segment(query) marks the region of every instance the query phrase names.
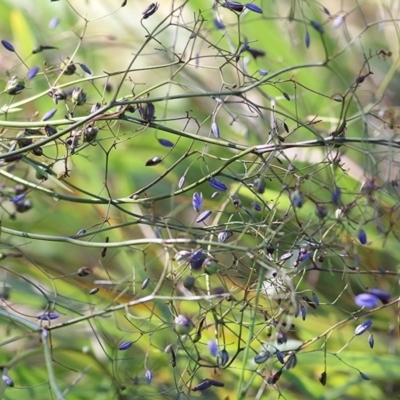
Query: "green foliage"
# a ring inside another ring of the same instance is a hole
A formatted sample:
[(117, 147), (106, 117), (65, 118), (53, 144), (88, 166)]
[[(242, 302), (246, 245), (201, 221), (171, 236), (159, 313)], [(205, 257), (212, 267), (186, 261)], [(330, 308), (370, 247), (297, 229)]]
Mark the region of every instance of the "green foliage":
[[(399, 390), (397, 341), (399, 259), (398, 122), (397, 108), (399, 16), (382, 1), (342, 3), (292, 0), (279, 2), (260, 0), (250, 3), (194, 0), (153, 3), (63, 0), (42, 2), (40, 10), (35, 2), (1, 1), (0, 98), (1, 253), (0, 258), (0, 362), (3, 374), (0, 397), (7, 399), (145, 399), (149, 398), (270, 399), (363, 399), (394, 398)], [(355, 305), (356, 296), (364, 292), (379, 304), (373, 309)], [(355, 336), (356, 327), (368, 320), (373, 322), (367, 331)]]

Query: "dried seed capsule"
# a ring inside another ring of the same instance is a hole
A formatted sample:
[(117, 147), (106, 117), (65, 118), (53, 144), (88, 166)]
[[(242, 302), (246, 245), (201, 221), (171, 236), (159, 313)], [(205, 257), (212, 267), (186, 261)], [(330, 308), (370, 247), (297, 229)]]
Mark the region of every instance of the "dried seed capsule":
[(143, 15), (142, 19), (146, 19), (153, 15), (157, 10), (159, 6), (159, 4), (157, 3), (151, 3), (149, 7), (142, 13)]
[(91, 143), (95, 140), (99, 131), (99, 129), (90, 124), (86, 127), (85, 127), (83, 131), (84, 137), (84, 142)]
[(63, 73), (65, 75), (73, 75), (76, 71), (76, 67), (74, 63), (68, 58), (67, 58), (60, 64), (59, 69), (59, 71)]
[(320, 383), (324, 386), (326, 385), (327, 379), (327, 373), (324, 371), (321, 375), (319, 379)]
[(153, 103), (145, 103), (144, 105), (140, 105), (138, 109), (141, 116), (144, 121), (149, 122), (155, 120), (155, 108)]
[(72, 103), (78, 106), (81, 106), (85, 104), (86, 102), (87, 97), (85, 92), (80, 88), (75, 88), (72, 93), (71, 97)]
[(192, 322), (189, 318), (184, 315), (178, 315), (174, 320), (174, 331), (180, 335), (184, 335), (190, 333), (190, 332), (194, 327), (193, 323)]
[(92, 272), (92, 270), (90, 268), (86, 267), (82, 267), (78, 269), (78, 276), (83, 277), (90, 275)]
[(24, 88), (25, 90), (25, 83), (23, 79), (19, 79), (17, 76), (13, 76), (8, 82), (5, 88), (6, 93), (12, 95), (16, 95), (21, 93)]

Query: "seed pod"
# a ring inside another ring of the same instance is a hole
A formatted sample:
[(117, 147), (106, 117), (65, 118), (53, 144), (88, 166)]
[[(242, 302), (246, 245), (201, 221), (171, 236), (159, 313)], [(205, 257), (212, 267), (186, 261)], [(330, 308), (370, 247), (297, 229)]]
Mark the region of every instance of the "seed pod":
[(326, 385), (327, 379), (327, 373), (324, 371), (321, 375), (319, 379), (320, 383), (324, 386)]
[(174, 320), (174, 331), (180, 335), (185, 335), (189, 333), (194, 327), (193, 323), (192, 322), (189, 318), (184, 315), (178, 315)]
[(256, 192), (260, 194), (263, 194), (265, 191), (265, 184), (262, 178), (256, 178), (253, 183), (253, 186)]
[(134, 343), (127, 341), (125, 342), (123, 342), (119, 345), (118, 350), (124, 351), (125, 350), (129, 349), (132, 345)]
[(187, 276), (183, 281), (183, 285), (186, 289), (191, 290), (194, 288), (195, 284), (195, 278), (192, 276)]
[(310, 250), (309, 252), (307, 252), (300, 254), (299, 259), (298, 257), (298, 261), (303, 262), (307, 260), (311, 257), (312, 253)]
[(229, 356), (228, 352), (224, 349), (220, 351), (218, 351), (217, 358), (217, 363), (219, 367), (223, 367), (224, 366), (228, 363), (229, 359)]
[(283, 344), (287, 342), (287, 337), (286, 333), (282, 331), (278, 331), (276, 335), (276, 339), (278, 344)]
[(68, 58), (65, 59), (60, 65), (58, 70), (65, 75), (73, 75), (76, 71), (76, 67), (74, 63)]
[(47, 136), (51, 136), (57, 133), (57, 129), (53, 126), (49, 125), (45, 125), (44, 128), (45, 132)]
[(316, 294), (314, 293), (312, 293), (312, 297), (313, 301), (317, 307), (318, 306), (319, 306), (320, 303), (318, 298)]
[(78, 276), (83, 277), (90, 275), (92, 272), (92, 270), (90, 268), (86, 267), (82, 267), (78, 269)]
[(53, 89), (48, 92), (48, 95), (54, 99), (52, 100), (56, 103), (54, 104), (58, 104), (58, 101), (67, 99), (67, 93), (59, 89)]
[(159, 4), (157, 3), (151, 3), (149, 7), (142, 13), (143, 15), (142, 19), (146, 19), (153, 15), (157, 10), (159, 6)]
[(87, 97), (85, 92), (80, 88), (74, 88), (73, 93), (72, 91), (71, 99), (72, 103), (76, 105), (77, 106), (81, 106), (85, 104), (86, 102)]
[(282, 369), (278, 371), (272, 376), (271, 384), (275, 384), (280, 378), (283, 372)]
[(160, 157), (156, 156), (152, 158), (147, 161), (145, 165), (148, 166), (154, 166), (159, 164), (160, 162), (161, 164), (162, 159)]
[(209, 275), (212, 275), (218, 272), (218, 264), (212, 260), (206, 260), (203, 264), (205, 273)]
[(86, 127), (85, 127), (83, 131), (84, 137), (84, 142), (91, 143), (96, 139), (99, 129), (90, 124)]
[(7, 94), (14, 95), (20, 94), (25, 87), (25, 83), (23, 79), (19, 79), (17, 76), (13, 76), (7, 83), (5, 90)]

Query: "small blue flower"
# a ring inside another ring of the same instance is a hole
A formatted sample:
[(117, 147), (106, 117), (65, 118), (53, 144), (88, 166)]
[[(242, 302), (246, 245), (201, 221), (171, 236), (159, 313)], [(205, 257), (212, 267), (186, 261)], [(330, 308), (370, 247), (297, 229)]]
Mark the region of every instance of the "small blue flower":
[(196, 192), (193, 195), (192, 200), (192, 204), (193, 208), (196, 212), (200, 212), (202, 208), (203, 200), (203, 196), (201, 192), (200, 194)]
[(370, 328), (372, 324), (372, 321), (369, 319), (368, 319), (356, 327), (355, 331), (355, 335), (358, 336), (362, 334)]
[(391, 297), (390, 293), (384, 290), (377, 288), (371, 288), (367, 290), (367, 293), (371, 294), (375, 296), (384, 304), (390, 303), (389, 302)]
[(310, 252), (301, 253), (299, 257), (299, 261), (302, 262), (303, 262), (307, 260), (311, 257), (312, 253), (312, 252), (308, 251)]
[(375, 308), (378, 304), (379, 299), (375, 295), (368, 293), (362, 293), (355, 296), (355, 304), (360, 307), (373, 308)]

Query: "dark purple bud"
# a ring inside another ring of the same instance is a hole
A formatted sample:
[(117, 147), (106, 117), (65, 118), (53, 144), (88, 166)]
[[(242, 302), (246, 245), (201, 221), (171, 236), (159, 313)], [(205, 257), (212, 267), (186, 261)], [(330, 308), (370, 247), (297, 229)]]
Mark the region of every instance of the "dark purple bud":
[(271, 384), (275, 384), (280, 378), (282, 374), (283, 371), (281, 370), (277, 371), (272, 377), (272, 379)]
[(180, 179), (178, 183), (178, 188), (181, 189), (182, 189), (183, 185), (184, 186), (186, 179), (185, 175), (183, 175)]
[(14, 387), (14, 383), (12, 379), (8, 376), (3, 374), (2, 376), (2, 380), (4, 381), (6, 385), (10, 387)]
[(280, 257), (280, 261), (285, 261), (289, 259), (293, 256), (293, 253), (289, 252), (284, 254)]
[(97, 293), (98, 293), (99, 289), (100, 288), (94, 288), (89, 291), (89, 295), (93, 295)]
[(174, 143), (173, 143), (170, 141), (166, 139), (161, 139), (163, 138), (157, 140), (159, 141), (159, 142), (162, 146), (170, 148), (174, 147)]
[(197, 217), (196, 222), (196, 223), (200, 223), (204, 221), (211, 215), (212, 211), (210, 210), (206, 210), (204, 211)]
[(159, 162), (160, 164), (162, 160), (161, 158), (156, 156), (157, 157), (154, 157), (148, 160), (145, 165), (148, 166), (154, 166), (159, 164)]
[(318, 298), (316, 294), (314, 292), (312, 295), (313, 302), (317, 305), (315, 306), (319, 306), (320, 303)]
[(152, 374), (150, 370), (146, 370), (145, 375), (146, 380), (147, 384), (151, 384), (152, 380)]
[(378, 304), (379, 299), (374, 295), (369, 293), (361, 293), (361, 294), (356, 295), (354, 300), (356, 305), (360, 307), (373, 308), (375, 308)]
[(244, 8), (244, 5), (236, 1), (230, 0), (226, 0), (225, 2), (220, 5), (223, 7), (229, 9), (233, 11), (242, 12)]
[(220, 351), (219, 351), (217, 355), (217, 364), (221, 367), (222, 367), (227, 364), (229, 360), (229, 356), (228, 352), (224, 349)]
[(86, 233), (86, 230), (84, 229), (82, 229), (78, 231), (76, 235), (76, 236), (80, 236)]
[(218, 234), (218, 242), (223, 243), (227, 240), (230, 235), (230, 232), (226, 231), (223, 231)]
[(192, 197), (192, 204), (193, 208), (196, 212), (200, 212), (200, 211), (202, 208), (203, 201), (203, 197), (202, 193), (198, 194), (200, 193), (195, 192)]
[(355, 331), (355, 335), (358, 336), (362, 334), (368, 330), (371, 326), (372, 325), (372, 321), (368, 319), (356, 327)]
[(198, 249), (194, 251), (191, 256), (191, 261), (197, 261), (201, 259), (204, 255), (204, 254), (202, 249)]
[(220, 30), (224, 30), (225, 29), (225, 25), (220, 20), (215, 18), (213, 21), (215, 27)]
[(150, 279), (148, 278), (146, 278), (143, 282), (141, 286), (142, 291), (143, 290), (146, 289), (149, 283), (150, 283)]
[(304, 305), (300, 305), (300, 311), (303, 321), (306, 319), (307, 311), (305, 306)]
[(212, 386), (219, 387), (224, 387), (224, 383), (218, 381), (212, 380), (211, 379), (212, 383)]
[(328, 15), (329, 17), (331, 15), (329, 11), (326, 7), (322, 6), (321, 6), (324, 13)]
[(221, 181), (213, 177), (208, 180), (209, 185), (213, 188), (220, 191), (224, 191), (223, 192), (227, 190), (227, 186)]
[(370, 348), (373, 348), (374, 346), (374, 338), (372, 334), (372, 332), (369, 336), (369, 339), (368, 340)]
[(285, 92), (282, 92), (282, 94), (285, 98), (286, 100), (290, 101), (291, 100), (289, 95)]
[(326, 385), (327, 379), (327, 373), (324, 371), (321, 375), (319, 379), (320, 383), (324, 386)]
[(153, 103), (145, 103), (144, 105), (140, 105), (138, 109), (141, 116), (144, 121), (149, 122), (155, 120), (155, 107)]
[(312, 252), (308, 251), (310, 252), (301, 253), (299, 257), (298, 261), (303, 262), (307, 260), (311, 257), (312, 253)]
[(39, 71), (39, 67), (35, 66), (31, 68), (27, 73), (26, 78), (28, 79), (32, 79), (36, 76)]
[(161, 232), (159, 228), (155, 227), (154, 230), (154, 236), (158, 239), (162, 238), (161, 237)]
[(206, 255), (204, 254), (202, 254), (200, 258), (196, 259), (193, 259), (193, 257), (190, 261), (190, 265), (192, 269), (193, 270), (197, 271), (201, 269), (203, 265), (205, 260), (206, 260)]
[(2, 45), (9, 51), (11, 52), (15, 52), (15, 49), (13, 45), (9, 42), (5, 40), (1, 40)]
[(287, 342), (287, 337), (286, 333), (282, 331), (278, 331), (276, 335), (276, 339), (278, 344), (282, 344)]
[(58, 318), (59, 316), (59, 314), (55, 312), (45, 312), (40, 314), (36, 317), (40, 320), (53, 320)]
[(92, 75), (92, 73), (90, 69), (84, 64), (81, 63), (80, 66), (82, 70), (86, 73), (90, 75)]
[(305, 36), (305, 44), (308, 49), (310, 45), (310, 35), (308, 31), (306, 31)]
[(360, 375), (363, 380), (370, 380), (370, 378), (365, 374), (360, 371)]
[(118, 350), (124, 351), (125, 350), (129, 349), (132, 345), (133, 343), (128, 341), (127, 342), (123, 342), (119, 345)]
[(24, 200), (25, 198), (25, 194), (23, 193), (18, 195), (10, 199), (11, 202), (16, 204), (17, 203), (18, 203)]
[(324, 34), (324, 29), (322, 25), (321, 26), (318, 22), (311, 20), (313, 21), (310, 21), (311, 26), (318, 32), (321, 34)]
[(218, 138), (220, 137), (220, 133), (218, 125), (214, 122), (213, 122), (211, 126), (211, 130), (215, 137)]
[(159, 6), (159, 4), (157, 3), (151, 3), (149, 7), (142, 13), (143, 15), (143, 19), (146, 19), (153, 15), (157, 10)]
[(259, 57), (264, 57), (266, 54), (266, 52), (262, 50), (259, 49), (249, 48), (247, 50), (255, 60), (256, 59)]
[(377, 288), (371, 288), (367, 290), (367, 293), (371, 294), (375, 296), (384, 304), (390, 303), (389, 302), (391, 297), (390, 293), (381, 289)]
[(252, 203), (253, 207), (253, 209), (257, 211), (261, 211), (262, 209), (262, 207), (257, 203)]
[(215, 340), (210, 340), (208, 343), (208, 347), (209, 351), (212, 356), (216, 357), (218, 353), (218, 346)]
[(49, 28), (51, 29), (55, 29), (58, 25), (60, 21), (59, 18), (55, 17), (51, 19), (49, 23)]
[(195, 386), (192, 390), (195, 391), (200, 391), (205, 390), (213, 386), (213, 381), (210, 379), (204, 379), (201, 383)]
[(248, 3), (244, 6), (248, 9), (253, 12), (261, 14), (263, 13), (262, 9), (254, 4), (250, 3)]
[(328, 211), (326, 207), (318, 205), (316, 209), (316, 213), (319, 218), (321, 218), (321, 219), (326, 217), (328, 213)]
[(276, 356), (278, 360), (281, 364), (284, 364), (284, 358), (282, 354), (279, 350), (277, 350), (275, 356), (276, 354)]
[(361, 244), (365, 245), (367, 242), (367, 237), (366, 232), (362, 229), (360, 229), (357, 236), (358, 236), (358, 238)]
[(332, 193), (332, 202), (333, 204), (338, 205), (341, 197), (341, 192), (340, 188), (339, 188), (335, 186)]
[(57, 110), (58, 109), (53, 109), (45, 113), (43, 117), (42, 116), (42, 121), (46, 121), (49, 120), (56, 114)]

